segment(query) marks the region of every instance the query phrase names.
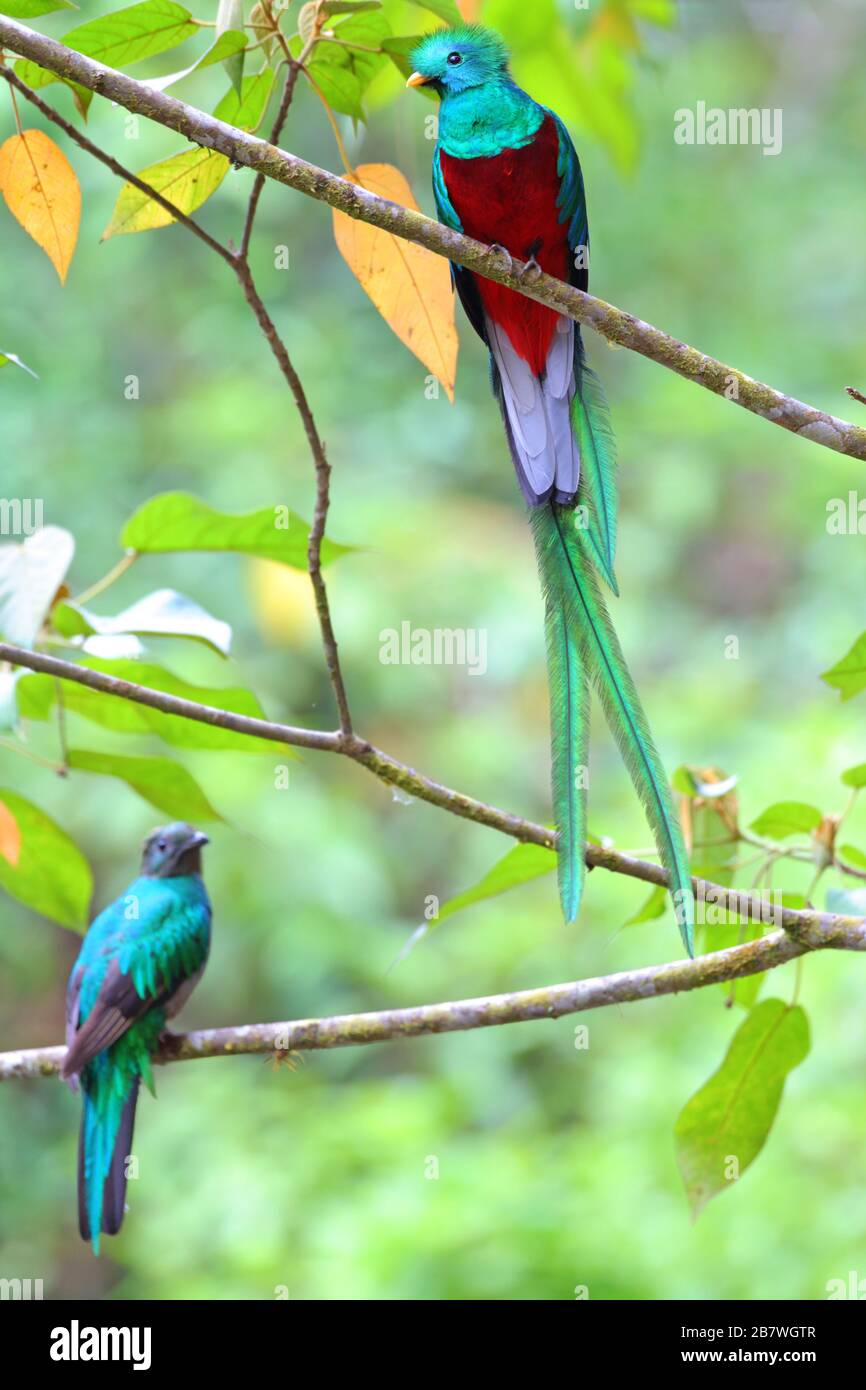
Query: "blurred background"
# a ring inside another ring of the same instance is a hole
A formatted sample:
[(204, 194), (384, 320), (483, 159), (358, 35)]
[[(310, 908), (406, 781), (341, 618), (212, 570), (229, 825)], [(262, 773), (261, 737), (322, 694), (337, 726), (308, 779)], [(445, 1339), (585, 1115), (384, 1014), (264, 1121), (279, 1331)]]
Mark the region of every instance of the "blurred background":
[[(142, 1095), (126, 1226), (97, 1262), (77, 1235), (74, 1183), (78, 1102), (56, 1079), (0, 1087), (0, 1274), (44, 1279), (46, 1297), (203, 1298), (407, 1299), (569, 1299), (583, 1285), (592, 1299), (823, 1298), (828, 1280), (866, 1271), (863, 967), (857, 956), (829, 954), (806, 961), (801, 996), (811, 1018), (813, 1052), (791, 1077), (767, 1148), (738, 1184), (691, 1222), (674, 1157), (672, 1129), (682, 1105), (718, 1066), (741, 1015), (719, 988), (555, 1021), (307, 1055), (295, 1072), (254, 1056), (167, 1067), (157, 1072), (158, 1103)], [(864, 17), (858, 0), (686, 0), (679, 4), (487, 0), (479, 12), (513, 44), (515, 76), (569, 121), (589, 190), (593, 292), (793, 395), (864, 424), (844, 386), (866, 387), (862, 245), (866, 231)], [(424, 369), (388, 330), (336, 252), (325, 207), (272, 184), (265, 189), (254, 242), (253, 269), (305, 383), (334, 468), (330, 536), (361, 547), (326, 572), (356, 725), (363, 734), (437, 780), (535, 820), (549, 820), (547, 713), (541, 606), (533, 554), (480, 344), (462, 320), (456, 405), (428, 397)], [(862, 486), (862, 465), (779, 430), (644, 360), (589, 336), (589, 352), (606, 385), (620, 448), (621, 532), (614, 617), (667, 766), (716, 766), (736, 776), (744, 823), (778, 799), (842, 810), (841, 770), (866, 758), (862, 699), (843, 704), (820, 678), (864, 629), (864, 539), (827, 534), (827, 502)], [(212, 827), (205, 874), (216, 911), (212, 961), (180, 1024), (198, 1028), (372, 1009), (525, 988), (663, 961), (680, 955), (673, 914), (625, 928), (648, 894), (645, 885), (594, 872), (578, 927), (562, 927), (552, 875), (454, 916), (388, 973), (432, 894), (444, 900), (475, 883), (511, 846), (498, 834), (396, 796), (357, 766), (312, 752), (291, 763), (288, 790), (275, 790), (280, 751), (181, 755), (226, 820)], [(0, 269), (1, 338), (39, 374), (0, 373), (3, 493), (45, 498), (45, 520), (75, 532), (74, 591), (91, 584), (117, 560), (122, 523), (150, 495), (179, 487), (226, 511), (286, 503), (310, 517), (314, 476), (299, 421), (270, 355), (228, 270), (179, 227), (98, 243), (119, 191), (110, 174), (60, 137), (84, 190), (82, 233), (65, 290), (40, 251), (4, 212)], [(154, 587), (175, 586), (233, 625), (230, 662), (191, 644), (153, 642), (151, 656), (193, 681), (253, 688), (271, 718), (323, 728), (335, 723), (307, 576), (232, 555), (145, 557), (94, 609), (112, 613)], [(67, 780), (3, 751), (2, 784), (39, 802), (78, 842), (94, 866), (97, 911), (135, 876), (141, 840), (160, 817), (123, 784), (78, 773)], [(79, 938), (4, 897), (0, 914), (0, 1048), (60, 1042), (65, 984)], [(368, 127), (340, 123), (352, 160), (397, 162), (430, 213), (428, 105), (389, 70), (371, 88)], [(675, 144), (674, 112), (697, 104), (783, 109), (783, 150)], [(645, 853), (650, 834), (601, 718), (592, 743), (591, 830)], [(488, 672), (380, 663), (380, 632), (411, 626), (487, 630)], [(168, 131), (144, 125), (128, 140), (123, 110), (94, 101), (88, 133), (135, 170), (182, 147)], [(334, 140), (315, 95), (301, 82), (282, 144), (310, 160), (339, 170)], [(234, 171), (199, 216), (218, 237), (238, 239), (252, 175)], [(157, 742), (121, 740), (79, 721), (76, 745), (165, 753)], [(227, 80), (211, 69), (179, 89), (184, 99), (212, 110)], [(415, 33), (436, 24), (430, 11), (394, 3), (394, 32)], [(804, 892), (810, 867), (781, 867), (775, 885)], [(791, 998), (789, 967), (764, 982), (762, 997)], [(53, 755), (55, 732), (33, 725), (31, 748)], [(845, 838), (866, 844), (866, 808), (858, 809)], [(133, 69), (139, 76), (179, 67), (171, 55)], [(59, 36), (70, 22), (53, 14), (35, 24)], [(71, 94), (55, 86), (46, 95), (71, 114)], [(127, 375), (141, 378), (140, 400), (124, 399)], [(289, 270), (275, 269), (276, 246), (289, 247)], [(0, 138), (15, 129), (4, 97)], [(85, 3), (82, 19), (116, 6)]]

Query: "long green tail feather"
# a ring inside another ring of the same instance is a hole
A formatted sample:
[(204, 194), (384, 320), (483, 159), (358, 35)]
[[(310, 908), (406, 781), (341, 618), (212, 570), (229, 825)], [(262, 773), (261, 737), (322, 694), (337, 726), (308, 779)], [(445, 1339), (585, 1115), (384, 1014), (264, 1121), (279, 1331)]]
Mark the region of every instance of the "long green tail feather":
[[(693, 954), (694, 901), (688, 859), (663, 768), (653, 742), (641, 704), (623, 656), (593, 570), (592, 558), (594, 551), (586, 532), (574, 528), (572, 512), (550, 505), (530, 509), (540, 573), (548, 605), (552, 605), (558, 595), (571, 638), (601, 697), (605, 715), (645, 809), (664, 865), (670, 873), (670, 887), (683, 941), (689, 954)], [(568, 840), (562, 844), (560, 854), (574, 853), (574, 847)]]
[(553, 806), (558, 834), (558, 875), (560, 898), (566, 924), (577, 917), (585, 876), (584, 850), (587, 834), (587, 809), (586, 772), (588, 755), (589, 713), (589, 692), (585, 663), (581, 661), (578, 647), (569, 631), (566, 608), (553, 587), (545, 579), (545, 588), (549, 593), (545, 607), (545, 623), (550, 711)]
[(581, 474), (577, 500), (586, 510), (588, 521), (587, 535), (594, 563), (615, 595), (619, 592), (614, 570), (617, 520), (616, 449), (605, 396), (599, 377), (584, 363), (582, 345), (578, 336), (575, 346), (575, 378), (577, 389), (572, 405), (572, 426), (579, 445), (581, 460)]

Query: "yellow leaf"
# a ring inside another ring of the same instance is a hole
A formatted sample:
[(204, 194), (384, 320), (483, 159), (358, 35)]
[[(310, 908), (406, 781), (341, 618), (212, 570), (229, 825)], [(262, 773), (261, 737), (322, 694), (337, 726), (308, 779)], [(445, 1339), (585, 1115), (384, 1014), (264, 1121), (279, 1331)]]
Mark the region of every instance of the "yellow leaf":
[[(229, 160), (221, 153), (196, 147), (146, 168), (137, 175), (153, 189), (160, 193), (180, 211), (188, 215), (202, 205), (219, 187), (229, 168)], [(150, 230), (172, 224), (176, 220), (168, 211), (136, 187), (127, 183), (121, 190), (110, 222), (102, 236), (103, 241), (112, 236)]]
[(21, 836), (18, 824), (13, 814), (4, 803), (0, 800), (0, 853), (13, 867), (17, 866), (20, 854), (21, 842)]
[(10, 210), (25, 230), (47, 254), (58, 273), (61, 283), (65, 281), (78, 236), (81, 201), (80, 187), (75, 172), (58, 146), (42, 130), (32, 129), (12, 136), (0, 148), (0, 189)]
[[(334, 233), (339, 251), (371, 300), (397, 336), (436, 375), (453, 403), (458, 342), (454, 319), (454, 299), (448, 262), (424, 248), (398, 238), (385, 231), (333, 211)], [(355, 172), (357, 183), (372, 192), (411, 209), (419, 210), (407, 180), (396, 167), (385, 164), (360, 165)]]

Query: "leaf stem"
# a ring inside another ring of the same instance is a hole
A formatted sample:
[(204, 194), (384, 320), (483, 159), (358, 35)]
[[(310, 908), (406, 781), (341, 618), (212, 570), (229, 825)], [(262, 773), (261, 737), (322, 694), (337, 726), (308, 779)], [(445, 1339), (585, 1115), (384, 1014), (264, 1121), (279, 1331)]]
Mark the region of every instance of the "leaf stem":
[(126, 573), (132, 566), (138, 558), (138, 552), (129, 549), (107, 574), (88, 588), (69, 600), (74, 605), (79, 606), (89, 601), (107, 589)]

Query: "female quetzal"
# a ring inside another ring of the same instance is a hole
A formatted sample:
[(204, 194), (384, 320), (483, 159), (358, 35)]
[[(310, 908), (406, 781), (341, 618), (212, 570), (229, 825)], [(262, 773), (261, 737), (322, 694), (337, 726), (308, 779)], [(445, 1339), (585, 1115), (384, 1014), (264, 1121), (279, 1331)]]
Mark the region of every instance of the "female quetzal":
[[(552, 737), (553, 796), (558, 838), (560, 895), (566, 922), (577, 915), (585, 872), (588, 679), (591, 675), (653, 830), (666, 869), (685, 946), (692, 953), (694, 904), (688, 860), (665, 775), (595, 576), (596, 569), (616, 594), (614, 567), (616, 500), (613, 442), (600, 383), (584, 362), (580, 329), (571, 319), (498, 284), (452, 264), (457, 291), (471, 323), (489, 349), (492, 377), (520, 487), (529, 507), (545, 601)], [(582, 175), (576, 151), (561, 120), (518, 87), (509, 73), (507, 49), (498, 34), (475, 24), (431, 33), (414, 51), (409, 86), (433, 86), (441, 100), (432, 180), (438, 213), (444, 223), (552, 275), (586, 290), (588, 282), (588, 227)]]
[(78, 1161), (78, 1201), (80, 1234), (99, 1253), (100, 1233), (116, 1234), (123, 1220), (127, 1173), (140, 1080), (153, 1090), (151, 1059), (168, 1019), (178, 1012), (203, 972), (210, 944), (211, 907), (201, 876), (201, 848), (209, 838), (188, 824), (176, 823), (154, 831), (144, 843), (141, 873), (123, 895), (93, 920), (70, 976), (67, 994), (67, 1053), (61, 1073), (76, 1091), (80, 1083), (84, 1098)]

